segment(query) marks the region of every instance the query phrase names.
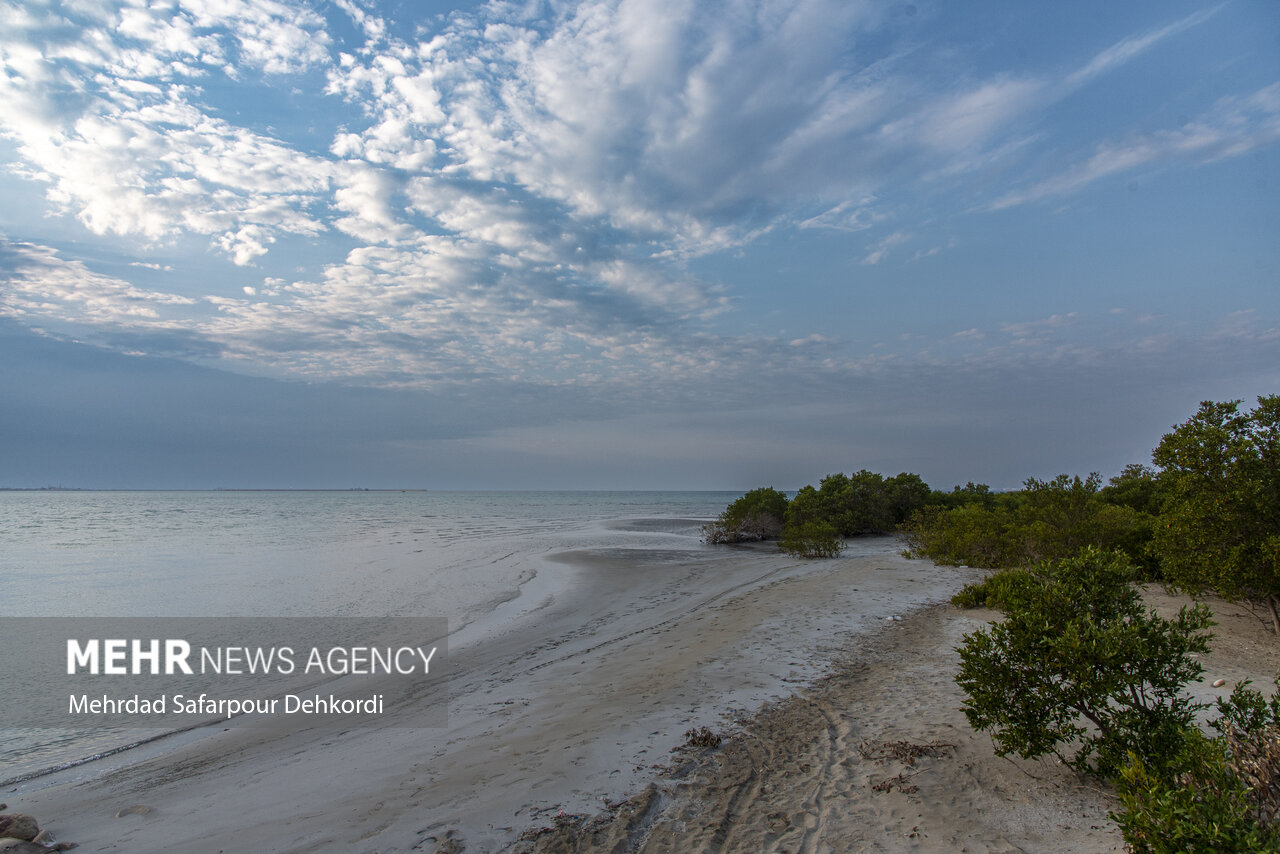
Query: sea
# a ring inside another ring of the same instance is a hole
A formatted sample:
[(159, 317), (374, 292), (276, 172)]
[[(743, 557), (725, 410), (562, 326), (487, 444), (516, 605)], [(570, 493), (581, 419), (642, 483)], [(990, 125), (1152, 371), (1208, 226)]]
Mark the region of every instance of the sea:
[[(446, 617), (453, 632), (493, 612), (536, 576), (546, 556), (578, 549), (662, 549), (694, 552), (711, 548), (699, 543), (699, 521), (714, 518), (739, 492), (543, 492), (329, 491), (41, 491), (0, 491), (0, 617)], [(0, 784), (71, 766), (162, 733), (119, 729), (5, 728), (0, 719)], [(0, 666), (0, 689), (11, 702), (29, 688), (6, 680), (13, 669)]]

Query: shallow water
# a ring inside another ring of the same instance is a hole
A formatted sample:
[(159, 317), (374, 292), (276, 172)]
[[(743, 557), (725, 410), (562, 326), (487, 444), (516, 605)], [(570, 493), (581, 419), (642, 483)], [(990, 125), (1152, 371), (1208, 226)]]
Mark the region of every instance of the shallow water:
[[(0, 492), (0, 550), (6, 594), (0, 601), (0, 616), (144, 617), (247, 616), (444, 616), (454, 631), (512, 597), (536, 573), (543, 557), (572, 549), (661, 549), (684, 553), (701, 550), (695, 519), (713, 518), (738, 493), (718, 492), (248, 492)], [(0, 781), (111, 749), (149, 734), (142, 731), (0, 730)], [(0, 690), (19, 697), (24, 686), (7, 684), (0, 668)]]

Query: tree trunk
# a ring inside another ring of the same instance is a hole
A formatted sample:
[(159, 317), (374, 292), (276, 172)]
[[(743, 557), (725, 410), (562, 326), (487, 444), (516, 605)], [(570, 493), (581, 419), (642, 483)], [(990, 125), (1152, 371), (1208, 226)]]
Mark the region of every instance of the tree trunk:
[(1273, 632), (1280, 637), (1280, 606), (1280, 594), (1271, 594), (1267, 599), (1273, 622)]

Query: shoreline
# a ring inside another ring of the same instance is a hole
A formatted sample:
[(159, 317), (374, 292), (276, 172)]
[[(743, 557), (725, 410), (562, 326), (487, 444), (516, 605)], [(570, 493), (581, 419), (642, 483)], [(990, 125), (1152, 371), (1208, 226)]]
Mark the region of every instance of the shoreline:
[[(3, 792), (12, 810), (30, 813), (64, 839), (95, 850), (194, 852), (245, 847), (282, 852), (593, 851), (605, 837), (648, 851), (705, 838), (724, 850), (811, 850), (823, 840), (862, 839), (866, 850), (944, 850), (965, 834), (971, 851), (1104, 851), (1118, 839), (1099, 794), (1081, 795), (1075, 776), (1045, 763), (1017, 763), (993, 757), (988, 737), (968, 730), (953, 679), (955, 643), (992, 613), (959, 611), (943, 603), (982, 571), (904, 560), (893, 537), (855, 541), (866, 552), (824, 561), (797, 561), (766, 547), (582, 549), (539, 555), (533, 584), (469, 639), (450, 646), (450, 711), (447, 729), (411, 729), (413, 708), (390, 709), (384, 725), (345, 732), (225, 729), (150, 756), (128, 757), (87, 776)], [(922, 757), (910, 768), (881, 753), (896, 743), (956, 745), (947, 755)], [(1269, 660), (1266, 646), (1252, 647), (1255, 664), (1242, 660), (1240, 643), (1222, 646), (1237, 679)], [(705, 726), (726, 738), (716, 751), (679, 750), (687, 733)], [(520, 837), (550, 823), (564, 826), (534, 839)], [(1236, 635), (1250, 627), (1241, 619), (1225, 618)], [(872, 789), (898, 776), (904, 788)]]
[[(473, 850), (500, 850), (543, 815), (595, 809), (603, 797), (623, 799), (645, 784), (691, 726), (710, 726), (784, 696), (825, 670), (843, 633), (866, 630), (885, 618), (948, 597), (971, 573), (902, 560), (892, 537), (861, 541), (870, 554), (820, 562), (795, 561), (769, 548), (691, 549), (581, 549), (538, 557), (538, 575), (505, 605), (514, 620), (496, 612), (491, 625), (450, 641), (450, 727), (436, 730), (393, 728), (411, 721), (412, 709), (389, 709), (386, 724), (337, 736), (308, 730), (271, 733), (246, 728), (217, 731), (138, 762), (129, 757), (98, 773), (5, 792), (10, 808), (30, 813), (66, 839), (88, 847), (176, 851), (217, 849), (248, 833), (265, 850), (407, 851), (451, 830)], [(151, 807), (145, 816), (112, 817), (137, 803)], [(228, 830), (228, 814), (237, 815), (234, 834)]]
[(1027, 761), (996, 758), (988, 736), (972, 731), (959, 708), (963, 698), (954, 681), (955, 648), (963, 633), (982, 626), (994, 613), (961, 611), (946, 603), (916, 610), (869, 635), (851, 636), (830, 674), (738, 721), (717, 748), (681, 750), (671, 772), (611, 809), (532, 830), (509, 850), (515, 854), (568, 854), (572, 852), (706, 850), (726, 852), (807, 851), (1061, 852), (1069, 854), (1124, 851), (1119, 832), (1106, 816), (1115, 805), (1112, 795), (1052, 760)]
[[(1029, 760), (996, 756), (989, 736), (972, 730), (962, 712), (963, 694), (954, 681), (962, 636), (1001, 618), (999, 612), (940, 604), (922, 608), (869, 636), (853, 636), (829, 675), (739, 721), (715, 748), (688, 746), (660, 779), (604, 810), (533, 827), (509, 851), (513, 854), (582, 854), (613, 851), (717, 850), (721, 852), (800, 851), (1027, 852), (1086, 854), (1128, 851), (1110, 814), (1120, 803), (1104, 783), (1076, 772), (1051, 757)], [(1186, 688), (1195, 701), (1211, 703), (1248, 679), (1265, 690), (1274, 677), (1276, 641), (1262, 622), (1240, 605), (1208, 599), (1216, 624), (1210, 653), (1202, 657), (1204, 677)], [(1147, 606), (1168, 619), (1192, 600), (1150, 584), (1142, 590)]]
[[(199, 721), (108, 747), (98, 752), (73, 757), (56, 765), (23, 772), (0, 781), (0, 787), (21, 787), (27, 784), (40, 788), (72, 780), (72, 774), (91, 772), (87, 776), (100, 776), (114, 770), (113, 766), (128, 764), (164, 755), (227, 725), (227, 718), (214, 716)], [(559, 595), (565, 595), (564, 583), (558, 585), (536, 569), (526, 569), (511, 592), (484, 603), (474, 615), (462, 618), (459, 625), (450, 629), (443, 639), (458, 650), (470, 643), (481, 642), (505, 623), (522, 619)], [(337, 676), (326, 682), (311, 686), (317, 688), (341, 682), (342, 676)], [(298, 492), (341, 491), (345, 490), (289, 490)]]

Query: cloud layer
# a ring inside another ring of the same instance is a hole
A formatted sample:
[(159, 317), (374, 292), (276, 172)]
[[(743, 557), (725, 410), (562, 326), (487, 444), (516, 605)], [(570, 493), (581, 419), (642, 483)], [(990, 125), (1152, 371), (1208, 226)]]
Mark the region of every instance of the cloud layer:
[[(1280, 141), (1280, 82), (1219, 96), (1177, 127), (1140, 130), (1109, 126), (1043, 165), (1054, 144), (1049, 111), (1214, 19), (1214, 10), (1162, 21), (1054, 64), (986, 66), (931, 23), (943, 10), (847, 0), (597, 0), (524, 4), (498, 2), (428, 22), (395, 21), (354, 0), (326, 6), (268, 0), (5, 4), (0, 42), (0, 129), (18, 152), (10, 170), (42, 185), (53, 212), (132, 252), (149, 276), (131, 282), (44, 240), (15, 238), (4, 245), (0, 310), (26, 324), (138, 352), (188, 354), (257, 372), (385, 386), (436, 388), (480, 382), (605, 389), (627, 397), (652, 384), (772, 383), (791, 389), (814, 378), (856, 375), (893, 361), (1022, 359), (1034, 343), (1038, 359), (1093, 358), (1133, 346), (1096, 346), (1087, 333), (1049, 346), (1040, 325), (945, 331), (927, 346), (870, 355), (859, 342), (727, 330), (736, 290), (699, 263), (802, 234), (852, 234), (861, 268), (927, 259), (954, 250), (957, 240), (918, 237), (922, 222), (1064, 199), (1103, 179), (1154, 165), (1195, 165), (1238, 157)], [(263, 272), (217, 285), (142, 259), (148, 250), (194, 240), (234, 267)], [(290, 263), (262, 270), (287, 244)]]

